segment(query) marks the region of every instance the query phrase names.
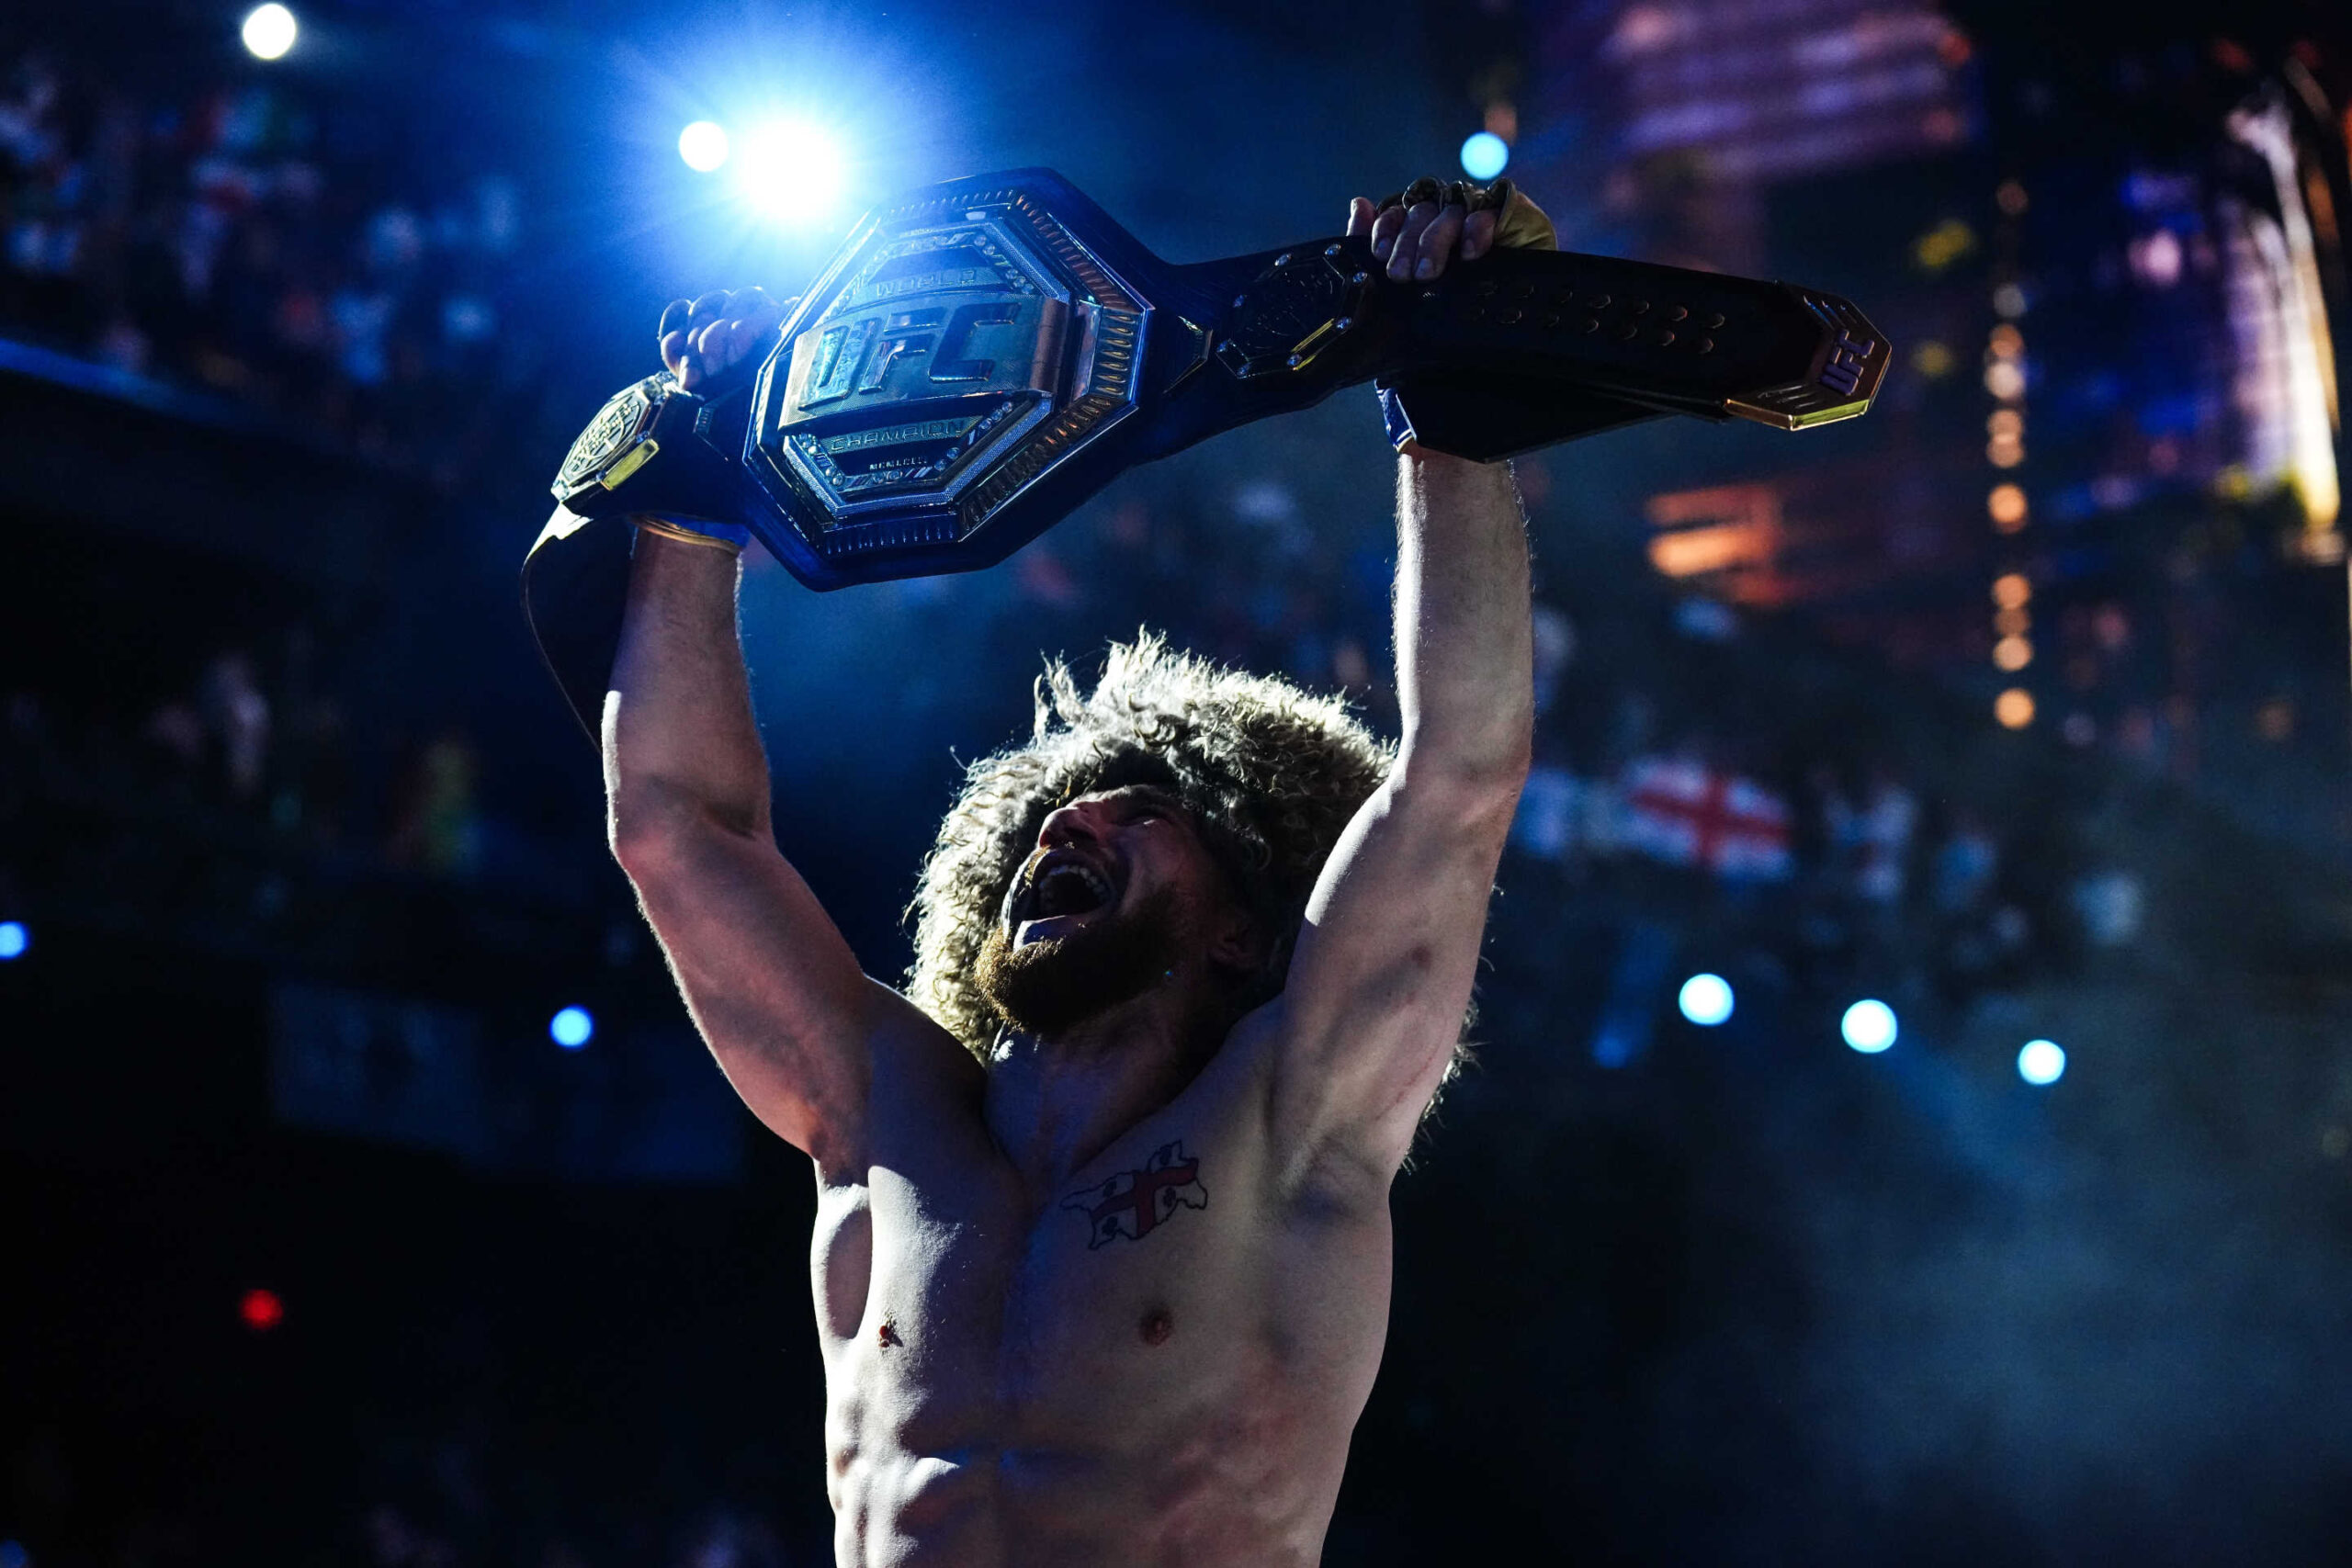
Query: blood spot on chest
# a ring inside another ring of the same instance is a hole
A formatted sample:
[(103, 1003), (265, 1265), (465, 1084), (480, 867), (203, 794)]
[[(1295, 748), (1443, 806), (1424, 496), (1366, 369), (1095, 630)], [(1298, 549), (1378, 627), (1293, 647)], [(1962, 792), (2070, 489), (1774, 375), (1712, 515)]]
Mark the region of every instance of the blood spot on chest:
[(1165, 1343), (1172, 1335), (1174, 1325), (1172, 1314), (1165, 1306), (1154, 1306), (1146, 1312), (1139, 1323), (1139, 1337), (1146, 1345), (1156, 1347)]
[(884, 1348), (903, 1346), (904, 1342), (896, 1328), (894, 1321), (886, 1318), (877, 1329), (877, 1347)]

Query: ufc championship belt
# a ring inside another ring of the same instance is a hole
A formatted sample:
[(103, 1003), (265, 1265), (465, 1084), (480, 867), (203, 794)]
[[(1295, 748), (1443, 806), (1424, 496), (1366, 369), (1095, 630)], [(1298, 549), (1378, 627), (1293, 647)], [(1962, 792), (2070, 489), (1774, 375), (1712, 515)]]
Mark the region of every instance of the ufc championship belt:
[(688, 394), (666, 370), (614, 396), (577, 440), (551, 487), (560, 504), (526, 564), (526, 601), (543, 649), (583, 721), (599, 709), (616, 635), (631, 513), (660, 513), (741, 525), (812, 590), (985, 567), (1001, 561), (1125, 471), (1250, 421), (1313, 405), (1340, 388), (1379, 378), (1393, 387), (1422, 446), (1487, 461), (1668, 413), (1802, 429), (1865, 412), (1888, 367), (1890, 345), (1849, 301), (1812, 288), (1573, 253), (1498, 247), (1430, 281), (1390, 281), (1366, 238), (1328, 238), (1188, 266), (1160, 260), (1057, 173), (1036, 168), (956, 180), (910, 195), (865, 216), (760, 357)]

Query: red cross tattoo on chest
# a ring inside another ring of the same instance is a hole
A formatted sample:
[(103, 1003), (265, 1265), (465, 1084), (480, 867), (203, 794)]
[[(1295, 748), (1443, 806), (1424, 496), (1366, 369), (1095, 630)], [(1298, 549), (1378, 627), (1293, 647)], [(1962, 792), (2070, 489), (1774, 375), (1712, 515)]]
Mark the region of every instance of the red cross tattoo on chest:
[(1096, 1249), (1116, 1238), (1141, 1239), (1182, 1208), (1206, 1209), (1208, 1196), (1199, 1179), (1199, 1159), (1185, 1155), (1180, 1139), (1159, 1146), (1141, 1168), (1119, 1173), (1102, 1183), (1064, 1198), (1060, 1207), (1085, 1214), (1090, 1224), (1089, 1250)]

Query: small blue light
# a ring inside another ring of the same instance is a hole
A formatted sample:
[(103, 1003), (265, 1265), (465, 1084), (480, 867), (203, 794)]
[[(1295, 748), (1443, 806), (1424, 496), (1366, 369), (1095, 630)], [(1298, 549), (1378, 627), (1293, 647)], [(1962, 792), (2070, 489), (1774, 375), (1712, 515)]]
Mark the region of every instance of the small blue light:
[(715, 171), (726, 163), (730, 152), (729, 139), (723, 127), (710, 120), (697, 120), (686, 126), (679, 137), (678, 149), (683, 161), (692, 169), (701, 174)]
[(1677, 1003), (1684, 1018), (1695, 1025), (1711, 1028), (1725, 1022), (1734, 1013), (1735, 1000), (1733, 988), (1722, 976), (1710, 973), (1699, 973), (1689, 977), (1680, 987)]
[(2039, 1087), (2052, 1084), (2062, 1077), (2065, 1069), (2066, 1054), (2054, 1041), (2038, 1039), (2027, 1043), (2019, 1051), (2017, 1063), (2018, 1074), (2029, 1084)]
[(1468, 137), (1462, 145), (1460, 158), (1464, 172), (1474, 179), (1490, 180), (1501, 175), (1508, 164), (1510, 151), (1508, 143), (1499, 136), (1482, 130)]
[(29, 1553), (21, 1542), (13, 1539), (0, 1540), (0, 1568), (27, 1568), (30, 1562)]
[(567, 1006), (554, 1014), (548, 1027), (549, 1037), (557, 1045), (567, 1050), (576, 1050), (587, 1044), (594, 1035), (594, 1026), (593, 1017), (586, 1009), (577, 1006)]
[(17, 920), (0, 922), (0, 961), (13, 960), (24, 955), (29, 945), (29, 934), (26, 926)]
[(283, 57), (293, 46), (299, 31), (297, 19), (286, 6), (274, 1), (255, 8), (243, 18), (241, 28), (242, 39), (250, 53), (260, 60), (274, 61)]
[(1898, 1032), (1896, 1017), (1892, 1009), (1883, 1001), (1866, 998), (1850, 1005), (1841, 1019), (1841, 1034), (1846, 1043), (1855, 1051), (1865, 1054), (1876, 1054), (1885, 1051), (1895, 1043)]

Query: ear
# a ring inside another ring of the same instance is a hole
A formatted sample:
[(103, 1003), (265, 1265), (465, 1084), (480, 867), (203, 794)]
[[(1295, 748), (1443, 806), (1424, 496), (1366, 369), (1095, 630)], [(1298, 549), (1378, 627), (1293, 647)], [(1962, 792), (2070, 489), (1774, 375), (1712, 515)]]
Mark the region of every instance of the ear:
[(1267, 946), (1250, 913), (1237, 908), (1229, 908), (1221, 913), (1214, 929), (1208, 949), (1209, 958), (1219, 966), (1245, 973), (1253, 972), (1264, 964)]

